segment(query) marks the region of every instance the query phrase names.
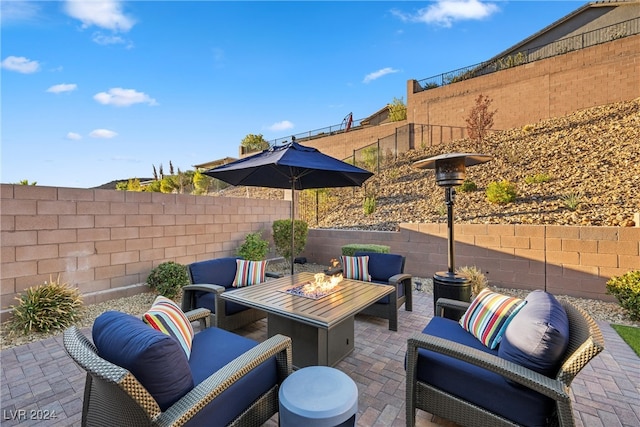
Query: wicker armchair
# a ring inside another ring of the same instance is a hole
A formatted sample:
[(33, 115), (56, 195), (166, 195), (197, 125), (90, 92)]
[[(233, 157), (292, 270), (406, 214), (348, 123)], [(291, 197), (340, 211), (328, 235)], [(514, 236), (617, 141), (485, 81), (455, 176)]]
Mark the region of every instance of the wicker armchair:
[[(534, 390), (538, 393), (549, 398), (549, 414), (547, 418), (547, 425), (556, 426), (575, 426), (569, 389), (571, 382), (584, 366), (604, 349), (604, 341), (600, 330), (592, 318), (583, 310), (568, 303), (561, 303), (565, 310), (569, 321), (569, 342), (554, 379), (492, 354), (441, 337), (420, 333), (416, 334), (408, 340), (406, 380), (406, 426), (414, 426), (417, 408), (464, 426), (515, 426), (522, 425), (432, 385), (428, 383), (417, 380), (419, 350), (424, 349), (472, 364), (502, 376), (512, 383), (518, 383), (513, 390)], [(459, 310), (464, 303), (440, 298), (437, 303), (436, 315), (440, 315), (446, 307)], [(494, 394), (489, 388), (486, 393), (505, 407), (510, 405), (508, 394), (506, 398)], [(468, 378), (463, 386), (468, 388), (474, 382), (474, 378)]]
[(192, 263), (187, 266), (191, 284), (182, 288), (183, 295), (181, 308), (185, 312), (199, 308), (205, 308), (211, 311), (211, 325), (230, 331), (240, 328), (261, 319), (266, 318), (266, 313), (261, 310), (251, 308), (232, 302), (224, 300), (218, 296), (224, 292), (235, 290), (231, 285), (236, 274), (236, 257), (226, 257)]
[[(64, 345), (67, 352), (77, 364), (87, 371), (82, 414), (82, 426), (163, 426), (202, 425), (206, 420), (206, 425), (220, 425), (219, 410), (226, 410), (231, 405), (215, 403), (234, 387), (247, 387), (241, 381), (255, 370), (264, 367), (263, 362), (275, 357), (277, 383), (246, 407), (239, 409), (239, 415), (229, 415), (234, 419), (229, 423), (223, 424), (238, 426), (260, 426), (278, 412), (278, 394), (279, 386), (292, 371), (291, 341), (288, 337), (277, 335), (253, 347), (236, 357), (195, 386), (177, 401), (163, 411), (150, 393), (131, 372), (102, 358), (93, 343), (77, 328), (74, 326), (64, 331)], [(225, 331), (217, 331), (223, 334), (233, 334)]]
[[(405, 259), (403, 255), (382, 253), (366, 252), (357, 251), (353, 256), (369, 256), (368, 269), (373, 283), (386, 284), (391, 285), (396, 287), (396, 298), (393, 302), (390, 296), (385, 297), (361, 311), (360, 314), (362, 314), (389, 319), (389, 330), (393, 331), (397, 331), (398, 325), (398, 319), (397, 312), (403, 304), (406, 311), (412, 311), (412, 275), (404, 273)], [(395, 306), (395, 309), (390, 309), (390, 305)]]

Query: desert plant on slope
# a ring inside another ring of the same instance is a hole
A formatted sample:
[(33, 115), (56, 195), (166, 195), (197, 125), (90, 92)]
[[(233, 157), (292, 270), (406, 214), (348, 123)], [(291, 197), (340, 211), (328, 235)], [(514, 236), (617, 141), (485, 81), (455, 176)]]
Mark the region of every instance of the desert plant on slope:
[(147, 278), (147, 284), (159, 294), (169, 298), (173, 298), (177, 296), (182, 287), (189, 284), (189, 278), (186, 267), (173, 261), (168, 261), (160, 264), (152, 270)]
[(633, 271), (630, 271), (620, 276), (615, 276), (606, 282), (607, 293), (615, 296), (622, 307), (626, 310), (632, 320), (640, 320), (640, 270)]
[(488, 185), (486, 191), (487, 200), (492, 203), (499, 204), (507, 204), (513, 202), (517, 196), (516, 186), (507, 180), (504, 180), (499, 182), (493, 182)]
[(80, 318), (82, 311), (82, 299), (77, 288), (71, 287), (65, 283), (60, 283), (60, 276), (55, 280), (51, 277), (49, 282), (36, 287), (30, 287), (24, 294), (15, 298), (20, 302), (15, 306), (10, 306), (13, 310), (13, 317), (9, 325), (9, 329), (17, 333), (46, 332), (66, 328)]
[(257, 231), (259, 232), (249, 233), (245, 238), (245, 240), (241, 246), (237, 249), (236, 254), (246, 260), (251, 260), (255, 261), (264, 260), (268, 252), (269, 246), (269, 241), (262, 239), (262, 231)]
[(471, 180), (465, 179), (463, 183), (459, 186), (459, 191), (464, 192), (473, 192), (477, 190), (477, 185)]
[(467, 131), (470, 139), (475, 140), (478, 144), (483, 140), (488, 130), (493, 126), (494, 122), (493, 117), (498, 110), (489, 111), (489, 107), (494, 100), (481, 94), (475, 99), (475, 104), (472, 108), (469, 115), (465, 120), (467, 124)]
[(525, 183), (528, 184), (534, 184), (547, 182), (551, 180), (552, 179), (551, 175), (550, 175), (546, 173), (540, 173), (535, 175), (527, 176), (525, 178)]
[(364, 200), (363, 205), (364, 214), (366, 215), (370, 215), (374, 213), (376, 208), (376, 200), (375, 196), (366, 196)]

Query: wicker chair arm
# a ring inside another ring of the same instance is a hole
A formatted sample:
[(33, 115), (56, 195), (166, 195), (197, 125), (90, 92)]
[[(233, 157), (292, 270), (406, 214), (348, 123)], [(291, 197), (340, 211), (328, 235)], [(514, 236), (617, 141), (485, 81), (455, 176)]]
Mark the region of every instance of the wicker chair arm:
[(400, 273), (402, 274), (397, 274), (389, 278), (388, 281), (390, 285), (396, 285), (401, 282), (404, 282), (408, 280), (410, 284), (412, 277), (410, 274), (404, 273)]
[(440, 317), (443, 317), (447, 309), (455, 310), (461, 313), (467, 310), (470, 304), (469, 302), (462, 301), (446, 298), (439, 298), (436, 302), (436, 313), (433, 314)]
[(512, 381), (534, 390), (557, 401), (570, 402), (570, 397), (564, 383), (558, 380), (550, 378), (517, 364), (488, 353), (445, 339), (425, 334), (419, 333), (408, 339), (408, 366), (414, 370), (417, 364), (418, 348), (426, 349), (458, 359), (478, 366), (500, 375)]
[(280, 384), (292, 371), (292, 346), (290, 338), (282, 335), (275, 335), (239, 356), (210, 376), (184, 396), (167, 410), (158, 416), (154, 422), (159, 426), (181, 426), (198, 413), (200, 409), (204, 407), (232, 385), (269, 358), (276, 356)]
[(204, 308), (197, 308), (192, 310), (185, 312), (185, 315), (190, 322), (199, 321), (201, 329), (204, 329), (210, 327), (210, 320), (211, 310)]
[(192, 284), (181, 287), (183, 291), (196, 291), (213, 292), (217, 294), (220, 294), (224, 292), (226, 288), (223, 286), (215, 284)]

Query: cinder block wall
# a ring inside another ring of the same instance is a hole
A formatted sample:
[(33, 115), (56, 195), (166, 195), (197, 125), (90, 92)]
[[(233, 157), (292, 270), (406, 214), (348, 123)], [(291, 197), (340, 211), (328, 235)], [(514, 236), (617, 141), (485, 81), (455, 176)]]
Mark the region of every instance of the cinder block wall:
[(408, 81), (407, 88), (408, 121), (416, 123), (434, 123), (455, 126), (466, 126), (465, 120), (480, 93), (493, 99), (492, 108), (496, 110), (493, 129), (508, 129), (538, 122), (544, 119), (563, 116), (578, 110), (640, 97), (640, 35), (635, 35), (580, 50), (437, 88), (414, 93), (415, 80)]
[(290, 203), (286, 201), (239, 198), (226, 198), (170, 194), (12, 185), (2, 184), (1, 189), (1, 262), (0, 283), (2, 311), (5, 316), (7, 307), (15, 302), (15, 296), (30, 287), (39, 285), (60, 275), (61, 280), (79, 288), (87, 304), (133, 294), (148, 290), (144, 283), (151, 269), (165, 261), (174, 261), (183, 264), (216, 257), (233, 255), (248, 233), (265, 229), (264, 238), (270, 238), (273, 220), (290, 218)]
[[(544, 289), (552, 293), (611, 301), (615, 301), (614, 297), (606, 294), (606, 282), (610, 277), (620, 275), (632, 270), (640, 269), (640, 228), (544, 226), (514, 225), (459, 224), (454, 227), (456, 266), (475, 265), (485, 273), (491, 284), (506, 288), (529, 289)], [(341, 253), (341, 246), (351, 243), (370, 243), (388, 245), (393, 253), (399, 253), (407, 257), (405, 271), (417, 277), (432, 277), (436, 271), (447, 271), (447, 259), (448, 249), (446, 224), (401, 224), (399, 232), (331, 230), (311, 229), (304, 254), (311, 263), (328, 264), (331, 258), (337, 258)]]

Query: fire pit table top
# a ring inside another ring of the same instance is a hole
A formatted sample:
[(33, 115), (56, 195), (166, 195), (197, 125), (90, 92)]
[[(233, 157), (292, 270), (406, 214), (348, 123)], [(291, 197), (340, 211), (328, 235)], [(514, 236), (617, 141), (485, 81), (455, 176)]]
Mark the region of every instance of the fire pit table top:
[(274, 280), (225, 292), (220, 296), (224, 299), (255, 308), (317, 327), (327, 329), (354, 315), (383, 297), (394, 292), (396, 287), (348, 279), (343, 279), (334, 290), (318, 298), (311, 298), (307, 296), (297, 295), (288, 290), (298, 287), (302, 284), (316, 281), (313, 273), (299, 273), (292, 276), (287, 276)]

